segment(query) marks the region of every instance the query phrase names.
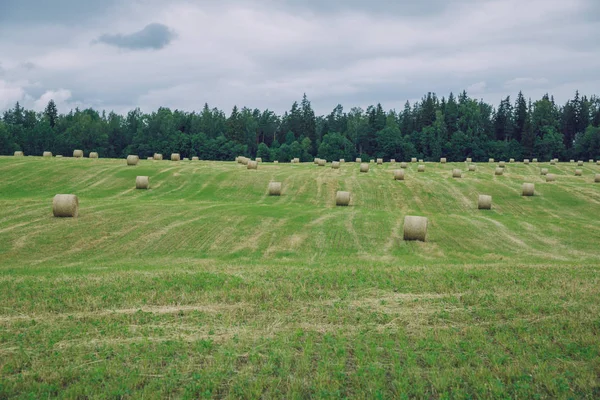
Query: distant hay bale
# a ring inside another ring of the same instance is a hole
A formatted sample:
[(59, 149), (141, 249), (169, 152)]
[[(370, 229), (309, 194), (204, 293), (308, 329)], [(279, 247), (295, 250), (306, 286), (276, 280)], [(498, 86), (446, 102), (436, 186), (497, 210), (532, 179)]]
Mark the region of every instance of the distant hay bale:
[(596, 183), (600, 183), (600, 174), (596, 174), (595, 177), (594, 182)]
[(417, 158), (411, 158), (411, 163), (416, 163), (417, 162)]
[(390, 159), (390, 163), (394, 164), (395, 162), (396, 164), (396, 160), (394, 159)]
[(418, 165), (418, 167), (417, 171), (420, 172), (425, 172), (425, 165), (421, 164), (422, 165)]
[(280, 182), (270, 182), (268, 186), (268, 191), (270, 196), (280, 196), (282, 191), (282, 183)]
[(491, 209), (492, 205), (492, 196), (488, 195), (479, 195), (478, 200), (478, 209), (489, 210)]
[(522, 188), (522, 196), (534, 196), (535, 191), (535, 187), (533, 183), (523, 183)]
[(425, 242), (426, 240), (428, 220), (426, 217), (414, 216), (410, 216), (406, 215), (404, 219), (404, 232), (403, 237), (405, 241), (420, 241)]
[(453, 169), (452, 176), (454, 178), (462, 178), (462, 171), (459, 169)]
[(466, 158), (466, 162), (469, 163), (471, 163), (472, 162), (472, 158)]
[(575, 160), (571, 159), (570, 162), (571, 163), (575, 163)]
[(418, 161), (419, 163), (423, 163), (425, 161), (423, 159), (419, 159)]
[(153, 157), (147, 157), (147, 159), (148, 161), (153, 160)]
[(250, 159), (247, 163), (247, 169), (250, 170), (252, 169), (257, 170), (258, 164), (256, 161), (252, 161)]
[(136, 179), (136, 189), (149, 189), (149, 177), (147, 176), (137, 176)]
[(24, 152), (22, 151), (15, 151), (14, 154), (15, 157), (22, 157), (24, 156)]
[(404, 180), (405, 178), (405, 171), (402, 169), (397, 169), (393, 171), (394, 180)]
[(350, 202), (350, 198), (351, 198), (350, 192), (344, 191), (337, 191), (336, 196), (336, 206), (348, 206)]
[(73, 153), (73, 157), (76, 158), (82, 158), (83, 156), (83, 151), (81, 150), (74, 150)]
[(598, 160), (597, 162), (596, 160), (596, 165), (600, 165), (600, 160)]
[(172, 153), (171, 156), (171, 161), (180, 161), (181, 158), (179, 153)]
[(495, 175), (500, 176), (502, 176), (504, 172), (504, 169), (499, 167), (498, 166), (495, 170)]
[(583, 166), (584, 164), (585, 163), (581, 160), (579, 160), (577, 164), (579, 165), (577, 166)]
[(376, 160), (372, 159), (371, 158), (370, 163), (375, 163), (375, 161)]
[(540, 174), (543, 176), (546, 176), (548, 174), (548, 170), (547, 168), (543, 168), (540, 170)]
[(54, 217), (69, 217), (76, 218), (78, 215), (79, 204), (77, 195), (67, 194), (56, 194), (53, 199), (53, 213)]
[(61, 155), (56, 155), (55, 158), (63, 158), (63, 156)]
[(555, 159), (551, 159), (550, 163), (551, 165), (555, 165), (556, 164), (556, 160)]
[(199, 157), (197, 156), (193, 156), (192, 159), (192, 161), (199, 161)]
[(355, 161), (355, 163), (361, 163), (362, 161), (362, 159), (360, 158), (356, 158)]
[(320, 159), (318, 158), (314, 158), (314, 164), (317, 165), (318, 165)]
[(529, 165), (530, 161), (529, 159), (524, 159), (523, 163), (526, 165)]
[(332, 169), (339, 169), (340, 167), (340, 162), (338, 161), (333, 161), (331, 165)]
[(557, 179), (556, 178), (555, 174), (547, 174), (546, 177), (546, 182), (553, 182)]
[(135, 155), (128, 155), (127, 158), (127, 165), (130, 166), (134, 166), (138, 164), (139, 160), (139, 156)]
[(88, 157), (91, 159), (98, 159), (99, 157), (98, 152), (90, 152)]
[(444, 164), (447, 163), (447, 158), (440, 158), (440, 163)]
[(369, 171), (369, 164), (365, 163), (361, 163), (360, 167), (360, 171), (361, 173), (365, 173)]
[(273, 164), (279, 164), (279, 162), (280, 161), (277, 160), (273, 161)]
[(383, 163), (383, 159), (381, 158), (377, 158), (377, 163), (378, 165), (382, 165)]
[(498, 165), (498, 167), (503, 168), (505, 168), (505, 161), (500, 161)]
[(340, 159), (339, 162), (340, 164), (344, 164), (345, 163), (345, 159)]
[(407, 167), (407, 163), (405, 162), (401, 162), (400, 167), (404, 169), (408, 168)]
[(593, 159), (589, 159), (589, 163), (594, 163), (594, 160)]
[(472, 164), (470, 165), (469, 166), (469, 171), (474, 172), (472, 171), (476, 171), (476, 165)]
[(260, 157), (256, 157), (255, 160), (257, 163), (262, 163), (262, 158)]
[(535, 163), (539, 162), (538, 161), (538, 159), (537, 158), (533, 158), (532, 162)]
[(163, 155), (159, 153), (155, 153), (153, 157), (155, 161), (156, 160), (163, 160)]
[(189, 161), (189, 158), (185, 157), (184, 156), (183, 161)]
[(494, 163), (495, 162), (494, 158), (489, 158), (489, 163)]
[(43, 152), (43, 157), (52, 157), (52, 152), (46, 151)]
[(300, 163), (300, 159), (298, 158), (294, 158), (292, 161), (292, 162), (297, 164)]
[(515, 163), (515, 159), (514, 158), (510, 158), (509, 161), (509, 163)]
[(319, 159), (318, 162), (318, 166), (320, 167), (324, 167), (326, 164), (326, 160), (324, 159)]
[(240, 156), (236, 156), (235, 158), (235, 162), (237, 163), (241, 163), (241, 158)]
[(575, 176), (582, 176), (582, 170), (580, 169), (576, 169), (575, 172)]
[(241, 157), (241, 161), (240, 159), (242, 165), (246, 165), (247, 166), (250, 160), (246, 157)]

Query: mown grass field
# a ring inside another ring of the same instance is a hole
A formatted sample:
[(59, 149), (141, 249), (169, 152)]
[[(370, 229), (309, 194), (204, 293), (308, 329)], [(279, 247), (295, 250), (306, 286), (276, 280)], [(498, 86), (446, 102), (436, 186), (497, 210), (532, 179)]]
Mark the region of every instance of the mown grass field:
[[(509, 398), (600, 398), (600, 184), (592, 183), (600, 165), (507, 164), (505, 176), (493, 176), (495, 164), (478, 164), (477, 172), (467, 172), (465, 163), (427, 163), (426, 173), (416, 173), (417, 164), (409, 164), (405, 182), (392, 180), (393, 164), (371, 165), (371, 172), (360, 175), (358, 164), (346, 163), (339, 170), (308, 164), (261, 164), (256, 172), (232, 162), (199, 162), (141, 161), (137, 167), (127, 167), (124, 160), (56, 159), (0, 157), (0, 398), (96, 397), (117, 398)], [(402, 224), (405, 214), (429, 217), (428, 243), (402, 241)], [(52, 218), (51, 201), (56, 193), (73, 193), (79, 196), (80, 214), (78, 219)], [(334, 207), (336, 190), (352, 191), (350, 207)], [(477, 194), (493, 195), (493, 209), (485, 212), (476, 208)], [(267, 184), (272, 180), (283, 181), (283, 196), (267, 197)], [(150, 175), (150, 191), (135, 190), (135, 176)], [(520, 197), (522, 182), (536, 183), (536, 197)], [(559, 176), (555, 183), (546, 183), (538, 169), (543, 166)], [(464, 169), (463, 179), (452, 179), (452, 168)], [(575, 167), (583, 169), (582, 177), (574, 177)]]

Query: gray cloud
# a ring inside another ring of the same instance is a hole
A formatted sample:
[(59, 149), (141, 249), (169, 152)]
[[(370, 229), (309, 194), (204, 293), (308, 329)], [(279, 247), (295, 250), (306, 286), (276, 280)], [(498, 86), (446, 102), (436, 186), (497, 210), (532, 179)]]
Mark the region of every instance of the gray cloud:
[(125, 49), (137, 50), (144, 49), (153, 49), (157, 50), (165, 47), (174, 39), (176, 35), (168, 26), (158, 23), (151, 23), (143, 28), (142, 30), (129, 34), (103, 34), (96, 40), (99, 42)]

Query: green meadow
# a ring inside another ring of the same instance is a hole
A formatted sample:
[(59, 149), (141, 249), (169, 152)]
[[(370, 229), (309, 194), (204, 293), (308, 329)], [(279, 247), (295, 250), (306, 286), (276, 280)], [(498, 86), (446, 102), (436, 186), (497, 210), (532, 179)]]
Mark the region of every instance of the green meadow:
[[(400, 164), (371, 165), (369, 173), (360, 173), (356, 163), (345, 163), (337, 170), (312, 164), (260, 164), (257, 171), (233, 162), (143, 161), (128, 167), (125, 160), (24, 157), (0, 157), (0, 398), (435, 398), (600, 398), (600, 183), (594, 183), (599, 165), (507, 163), (504, 176), (494, 176), (496, 164), (478, 163), (476, 172), (467, 172), (467, 163), (427, 163), (423, 174), (409, 162), (404, 181), (393, 181), (393, 172)], [(429, 218), (427, 242), (403, 242), (403, 221), (406, 214)], [(52, 217), (52, 198), (58, 193), (77, 194), (80, 206), (78, 219)], [(335, 207), (337, 190), (352, 192), (349, 207)], [(477, 210), (478, 194), (492, 195), (493, 210)], [(268, 196), (269, 181), (283, 182), (282, 196)], [(135, 177), (150, 176), (150, 190), (135, 190)], [(535, 183), (535, 197), (520, 196), (523, 182)], [(541, 166), (558, 176), (555, 182), (546, 183)], [(463, 169), (463, 178), (452, 178), (452, 168)]]

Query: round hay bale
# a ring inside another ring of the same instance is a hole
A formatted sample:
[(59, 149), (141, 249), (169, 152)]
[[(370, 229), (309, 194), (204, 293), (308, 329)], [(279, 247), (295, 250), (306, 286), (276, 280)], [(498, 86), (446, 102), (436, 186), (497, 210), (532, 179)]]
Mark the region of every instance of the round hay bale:
[(63, 158), (63, 156), (61, 155), (56, 155), (55, 158)]
[(339, 169), (340, 167), (340, 162), (334, 161), (331, 165), (332, 169)]
[(139, 156), (135, 155), (128, 155), (127, 158), (127, 165), (130, 166), (134, 166), (138, 164), (139, 160)]
[(494, 158), (489, 158), (489, 163), (494, 163), (495, 162)]
[(548, 170), (547, 168), (543, 168), (540, 170), (540, 174), (543, 176), (546, 176), (548, 174)]
[(390, 159), (390, 163), (394, 164), (395, 162), (396, 164), (396, 160), (394, 159)]
[(523, 161), (525, 165), (529, 165), (530, 161), (529, 159), (524, 159), (524, 161)]
[(320, 159), (318, 158), (314, 158), (314, 164), (317, 165), (318, 165)]
[(581, 160), (579, 160), (577, 164), (579, 165), (577, 166), (583, 166), (584, 164), (585, 163)]
[(510, 158), (509, 161), (509, 163), (515, 163), (515, 159), (514, 158)]
[(361, 173), (365, 173), (369, 171), (369, 164), (365, 163), (361, 163), (360, 167), (360, 171)]
[(600, 160), (598, 160), (597, 162), (596, 160), (596, 165), (600, 165)]
[(377, 158), (377, 163), (378, 165), (382, 165), (383, 163), (383, 159), (381, 158)]
[(199, 161), (199, 157), (197, 156), (193, 156), (192, 159), (192, 161)]
[(250, 160), (246, 157), (241, 157), (241, 163), (242, 165), (246, 165), (247, 166)]
[(462, 178), (462, 171), (459, 169), (453, 169), (452, 176), (454, 178)]
[(241, 163), (241, 158), (240, 156), (236, 156), (235, 158), (235, 162), (237, 163)]
[(420, 172), (425, 172), (425, 165), (421, 164), (422, 165), (418, 165), (418, 167), (417, 171)]
[(447, 163), (447, 158), (440, 158), (440, 163), (444, 164)]
[(428, 220), (426, 217), (414, 216), (405, 216), (404, 221), (404, 232), (403, 237), (405, 241), (421, 241), (425, 242), (426, 240)]
[(596, 183), (600, 183), (600, 174), (595, 174), (594, 182)]
[(593, 163), (595, 161), (593, 159), (589, 159), (589, 163)]
[(247, 163), (247, 169), (250, 170), (252, 169), (257, 170), (258, 164), (256, 161), (252, 161), (250, 159)]
[(345, 159), (340, 159), (339, 162), (340, 164), (344, 164), (345, 163)]
[(181, 159), (180, 154), (178, 153), (172, 153), (171, 156), (171, 161), (180, 161)]
[(74, 150), (73, 153), (73, 157), (76, 158), (82, 158), (83, 156), (83, 151), (81, 150)]
[(185, 157), (184, 156), (183, 161), (189, 161), (189, 158)]
[(404, 169), (408, 168), (407, 167), (407, 163), (405, 162), (401, 162), (400, 167)]
[(136, 189), (149, 189), (149, 177), (147, 176), (137, 176), (136, 179)]
[(153, 157), (147, 157), (147, 159), (148, 161), (153, 160)]
[(360, 158), (356, 158), (355, 161), (355, 163), (361, 163), (362, 161), (362, 159)]
[(156, 160), (163, 160), (163, 155), (159, 153), (155, 153), (153, 157), (155, 161)]
[(54, 217), (71, 217), (76, 218), (78, 215), (79, 204), (77, 195), (67, 194), (56, 194), (53, 199), (53, 213)]
[(582, 176), (582, 170), (580, 169), (576, 169), (575, 172), (575, 176)]
[(523, 183), (522, 188), (522, 196), (534, 196), (535, 191), (535, 187), (533, 183)]
[(336, 206), (348, 206), (350, 202), (350, 198), (351, 198), (350, 192), (344, 191), (337, 191), (336, 196)]
[(466, 158), (466, 162), (469, 163), (471, 163), (472, 162), (472, 158)]
[(370, 163), (375, 163), (375, 161), (376, 160), (372, 159), (371, 158)]
[(416, 163), (417, 162), (417, 158), (411, 158), (411, 163)]
[(257, 163), (262, 163), (262, 158), (260, 157), (256, 157), (255, 160)]
[(474, 172), (472, 171), (476, 171), (476, 165), (472, 164), (470, 165), (469, 166), (469, 171)]
[(294, 158), (292, 161), (292, 163), (298, 164), (300, 163), (300, 159), (298, 158)]
[(498, 167), (503, 168), (505, 168), (505, 161), (500, 161), (498, 165)]
[(43, 157), (52, 157), (52, 152), (46, 151), (43, 152)]
[(556, 163), (556, 162), (553, 158), (550, 162), (551, 165), (555, 165)]
[(419, 163), (423, 163), (425, 161), (423, 159), (419, 159), (418, 161)]
[(478, 200), (478, 209), (490, 210), (492, 206), (492, 196), (488, 195), (479, 195)]
[(546, 177), (546, 182), (553, 182), (557, 179), (556, 178), (555, 174), (547, 174)]
[(495, 175), (502, 176), (504, 171), (504, 169), (499, 167), (495, 169)]
[(326, 160), (324, 159), (319, 159), (318, 162), (318, 166), (320, 167), (324, 167), (326, 164)]
[(538, 161), (538, 159), (537, 158), (533, 158), (532, 162), (535, 163), (539, 162)]
[(98, 159), (99, 157), (98, 153), (96, 152), (90, 152), (88, 157), (91, 159)]
[(277, 160), (273, 161), (273, 164), (279, 164), (279, 162), (280, 161)]
[(15, 151), (14, 154), (15, 157), (22, 157), (24, 156), (24, 152), (22, 151)]
[(270, 182), (268, 186), (269, 197), (270, 196), (280, 196), (282, 192), (282, 183), (280, 182)]
[(405, 171), (402, 169), (398, 169), (393, 171), (394, 180), (404, 180), (405, 178)]
[(575, 160), (571, 159), (570, 162), (571, 163), (575, 163)]

